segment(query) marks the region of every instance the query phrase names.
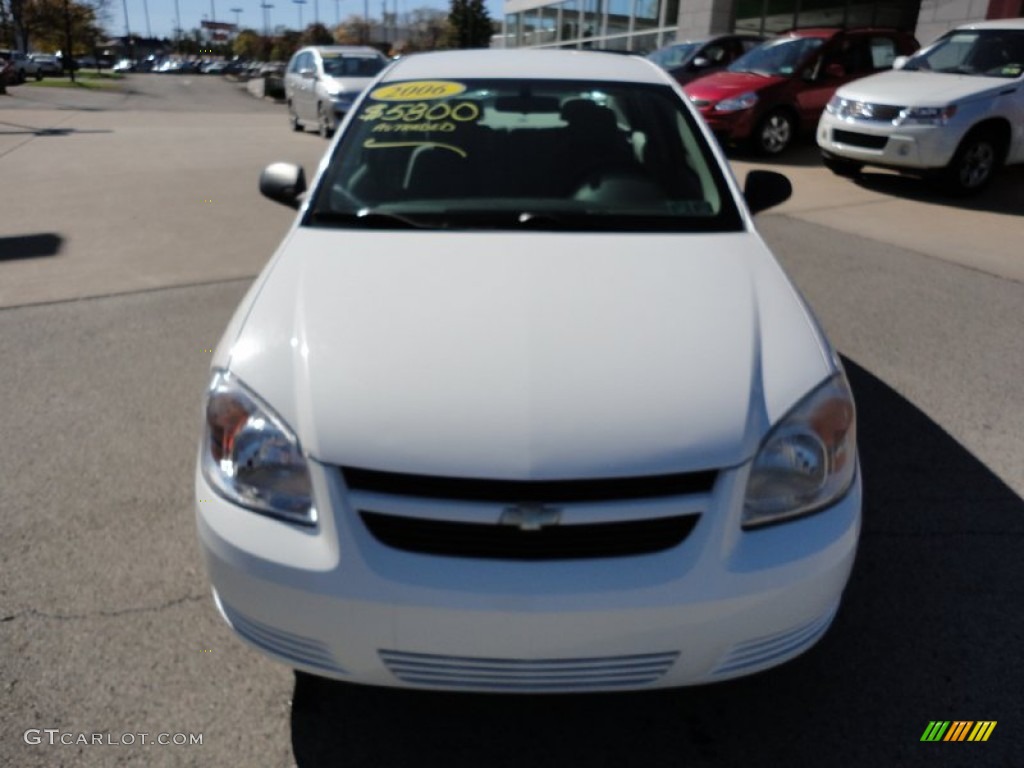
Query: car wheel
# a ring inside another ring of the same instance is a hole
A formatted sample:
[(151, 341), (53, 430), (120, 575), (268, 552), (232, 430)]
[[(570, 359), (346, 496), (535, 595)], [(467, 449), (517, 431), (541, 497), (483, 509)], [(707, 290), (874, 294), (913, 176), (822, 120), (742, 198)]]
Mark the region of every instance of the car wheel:
[(838, 176), (848, 178), (858, 178), (863, 167), (861, 163), (854, 161), (829, 155), (823, 154), (822, 159), (825, 166), (833, 173)]
[(328, 139), (332, 136), (334, 131), (330, 121), (330, 117), (322, 104), (319, 104), (317, 109), (318, 115), (318, 131), (321, 137)]
[(294, 110), (290, 101), (288, 107), (289, 120), (292, 130), (296, 132), (300, 132), (304, 130), (304, 127)]
[(997, 139), (989, 132), (981, 131), (970, 135), (963, 140), (945, 171), (945, 188), (949, 193), (960, 196), (974, 194), (981, 191), (991, 180), (1001, 163), (1001, 150)]
[(754, 134), (755, 149), (762, 155), (779, 155), (788, 148), (794, 137), (796, 130), (795, 120), (787, 110), (777, 108), (764, 117), (759, 124)]

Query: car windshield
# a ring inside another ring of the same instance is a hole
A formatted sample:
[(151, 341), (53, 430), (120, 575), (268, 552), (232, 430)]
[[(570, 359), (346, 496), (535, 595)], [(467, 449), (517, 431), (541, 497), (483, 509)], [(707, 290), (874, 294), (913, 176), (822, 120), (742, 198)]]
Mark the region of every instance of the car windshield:
[(363, 77), (367, 78), (376, 76), (384, 67), (386, 63), (383, 59), (375, 56), (360, 56), (323, 53), (323, 65), (325, 74), (334, 77)]
[(681, 66), (688, 61), (700, 47), (703, 43), (695, 42), (688, 42), (674, 45), (655, 51), (649, 54), (647, 58), (662, 67), (668, 69)]
[(922, 70), (953, 74), (1008, 78), (1019, 78), (1024, 72), (1024, 30), (966, 30), (951, 32), (910, 58), (902, 69), (911, 71)]
[(810, 53), (820, 48), (824, 42), (823, 38), (803, 37), (785, 37), (764, 43), (740, 57), (728, 67), (728, 71), (753, 73), (768, 76), (788, 76), (793, 74)]
[(368, 93), (336, 146), (305, 222), (330, 226), (516, 229), (676, 231), (735, 231), (743, 227), (722, 172), (689, 109), (670, 86), (650, 84), (498, 79), (494, 80), (420, 81), (382, 85)]

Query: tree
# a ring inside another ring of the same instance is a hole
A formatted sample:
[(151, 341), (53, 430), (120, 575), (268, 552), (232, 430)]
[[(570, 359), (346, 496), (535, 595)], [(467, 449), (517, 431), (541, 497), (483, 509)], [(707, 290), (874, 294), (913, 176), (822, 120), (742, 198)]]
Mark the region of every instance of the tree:
[(241, 59), (253, 60), (261, 57), (262, 51), (262, 38), (254, 29), (243, 29), (238, 34), (233, 42), (232, 47), (233, 54)]
[(300, 40), (302, 46), (319, 45), (333, 45), (335, 41), (334, 37), (328, 29), (321, 23), (315, 23), (307, 26), (302, 33)]
[(99, 18), (108, 14), (109, 0), (93, 0), (89, 2), (80, 0), (6, 0), (4, 16), (10, 18), (10, 36), (15, 48), (26, 51), (32, 48), (49, 51), (67, 48), (67, 24), (70, 20), (72, 44), (71, 56), (92, 53), (95, 41), (103, 35)]
[(362, 16), (351, 15), (335, 28), (334, 33), (334, 38), (339, 44), (348, 45), (355, 45), (364, 44), (369, 35), (369, 26)]
[(447, 43), (449, 47), (462, 49), (469, 48), (484, 48), (489, 47), (491, 37), (493, 33), (492, 24), (490, 17), (483, 0), (451, 0), (450, 12), (448, 16), (449, 28)]
[(288, 29), (279, 31), (280, 33), (273, 42), (269, 58), (273, 61), (288, 61), (300, 46), (300, 33), (294, 30)]
[(421, 8), (411, 11), (408, 16), (409, 38), (402, 47), (404, 52), (425, 51), (437, 49), (447, 39), (449, 25), (448, 14), (441, 10), (430, 8)]

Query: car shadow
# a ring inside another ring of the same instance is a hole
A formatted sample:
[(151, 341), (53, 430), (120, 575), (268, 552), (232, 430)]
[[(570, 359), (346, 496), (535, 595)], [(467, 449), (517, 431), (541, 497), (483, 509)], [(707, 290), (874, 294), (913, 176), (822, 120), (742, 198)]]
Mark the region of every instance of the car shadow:
[[(1010, 766), (1021, 745), (1020, 721), (1024, 614), (1020, 609), (1024, 570), (1018, 548), (1024, 529), (1024, 501), (928, 416), (865, 369), (845, 361), (858, 404), (861, 460), (865, 494), (863, 532), (855, 569), (834, 626), (816, 647), (792, 662), (760, 675), (707, 686), (640, 693), (577, 695), (483, 695), (368, 688), (296, 674), (291, 720), (293, 752), (298, 766), (494, 768), (501, 766), (644, 766), (815, 766), (963, 766), (967, 750), (973, 765)], [(1003, 720), (986, 744), (933, 744), (920, 742), (930, 720)]]
[(111, 129), (81, 129), (60, 127), (56, 128), (43, 128), (13, 123), (5, 121), (0, 121), (0, 136), (21, 135), (30, 135), (39, 137), (46, 136), (66, 136), (74, 134), (84, 134), (113, 133)]
[(822, 166), (820, 151), (812, 137), (800, 136), (780, 155), (770, 157), (759, 154), (746, 145), (724, 146), (727, 157), (731, 160), (736, 160), (768, 166), (799, 167), (815, 167)]
[(873, 171), (868, 167), (854, 180), (858, 185), (870, 191), (923, 203), (1018, 216), (1024, 215), (1024, 166), (1019, 165), (1002, 168), (992, 180), (990, 185), (977, 195), (968, 197), (956, 197), (945, 193), (931, 180), (891, 173)]
[(0, 260), (12, 260), (44, 257), (57, 255), (60, 251), (64, 241), (62, 237), (54, 233), (38, 233), (40, 234), (9, 236), (0, 236)]

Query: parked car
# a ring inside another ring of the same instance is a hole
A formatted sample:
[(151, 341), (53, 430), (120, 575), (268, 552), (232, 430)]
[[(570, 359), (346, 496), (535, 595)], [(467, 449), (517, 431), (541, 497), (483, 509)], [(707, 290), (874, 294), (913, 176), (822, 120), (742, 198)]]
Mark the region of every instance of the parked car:
[(219, 611), (240, 637), (272, 657), (310, 673), (368, 684), (487, 691), (589, 691), (677, 686), (722, 680), (763, 670), (798, 655), (821, 638), (835, 614), (854, 559), (862, 510), (853, 401), (838, 355), (753, 226), (751, 215), (788, 197), (790, 183), (777, 172), (752, 171), (742, 193), (718, 145), (669, 75), (640, 58), (582, 51), (478, 50), (418, 54), (397, 60), (359, 98), (307, 191), (302, 168), (281, 162), (265, 169), (259, 185), (267, 197), (300, 209), (296, 222), (237, 310), (213, 356), (195, 479), (198, 534)]
[(839, 175), (856, 176), (866, 164), (937, 179), (953, 194), (971, 194), (984, 188), (1002, 164), (1024, 163), (1024, 19), (1004, 19), (969, 24), (954, 29), (908, 59), (896, 59), (894, 70), (873, 76), (841, 88), (831, 100), (818, 126), (817, 139), (826, 165)]
[(134, 60), (125, 58), (119, 60), (113, 65), (112, 70), (115, 73), (125, 73), (137, 71), (138, 66), (138, 62)]
[(24, 83), (30, 76), (39, 81), (42, 77), (39, 65), (23, 52), (4, 49), (0, 49), (0, 60), (10, 62), (12, 71), (8, 74), (8, 84), (15, 84)]
[(766, 38), (762, 36), (749, 34), (730, 34), (677, 42), (659, 49), (649, 54), (647, 58), (662, 67), (682, 85), (702, 76), (721, 70), (741, 56), (764, 42)]
[(53, 76), (62, 74), (61, 63), (59, 58), (51, 54), (35, 53), (28, 56), (37, 64), (41, 76), (49, 75)]
[(754, 150), (765, 155), (778, 155), (785, 151), (802, 130), (813, 131), (825, 106), (837, 88), (850, 81), (890, 67), (897, 56), (913, 52), (919, 46), (911, 34), (892, 29), (857, 29), (814, 28), (794, 30), (777, 37), (739, 58), (724, 71), (699, 78), (685, 86), (685, 90), (720, 140), (728, 143), (749, 142)]
[(13, 61), (4, 58), (0, 54), (0, 93), (4, 93), (7, 85), (14, 84), (16, 80), (16, 70)]
[(301, 49), (292, 57), (284, 74), (284, 90), (290, 122), (294, 130), (301, 131), (307, 125), (315, 126), (324, 138), (332, 135), (362, 91), (387, 64), (390, 60), (374, 48), (355, 46), (315, 46)]

